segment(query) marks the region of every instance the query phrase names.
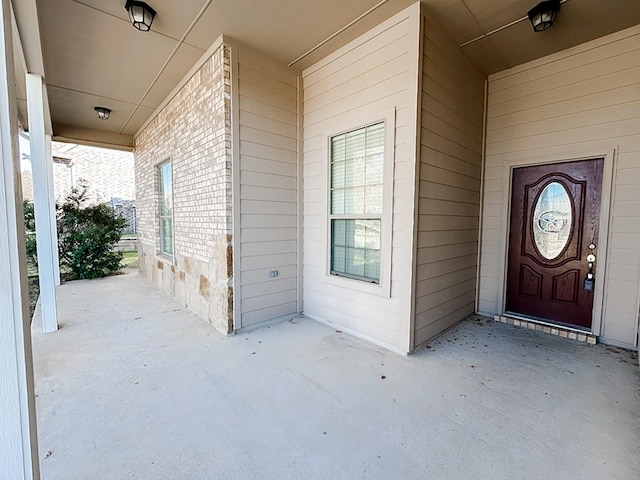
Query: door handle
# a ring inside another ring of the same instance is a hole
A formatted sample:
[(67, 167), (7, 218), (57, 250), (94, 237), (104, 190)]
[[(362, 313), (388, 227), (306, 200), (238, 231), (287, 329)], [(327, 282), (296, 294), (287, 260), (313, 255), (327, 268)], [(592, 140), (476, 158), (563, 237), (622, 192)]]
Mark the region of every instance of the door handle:
[(584, 287), (583, 285), (584, 290), (594, 290), (595, 279), (594, 281), (593, 267), (596, 259), (595, 255), (591, 253), (587, 257), (586, 259), (588, 263), (588, 272), (586, 277), (584, 281)]

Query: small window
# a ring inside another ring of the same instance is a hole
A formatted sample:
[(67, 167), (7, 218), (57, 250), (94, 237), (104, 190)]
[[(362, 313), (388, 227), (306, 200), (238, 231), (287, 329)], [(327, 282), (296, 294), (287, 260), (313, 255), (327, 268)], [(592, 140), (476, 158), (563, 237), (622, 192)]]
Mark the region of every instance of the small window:
[(385, 129), (385, 123), (382, 122), (331, 137), (330, 142), (331, 167), (330, 176), (330, 209), (331, 247), (330, 271), (332, 275), (348, 277), (376, 284), (380, 284), (380, 258), (382, 231), (383, 203), (383, 184)]
[(158, 168), (158, 182), (159, 204), (160, 249), (160, 254), (173, 255), (173, 206), (172, 183), (172, 173), (171, 162), (162, 163)]

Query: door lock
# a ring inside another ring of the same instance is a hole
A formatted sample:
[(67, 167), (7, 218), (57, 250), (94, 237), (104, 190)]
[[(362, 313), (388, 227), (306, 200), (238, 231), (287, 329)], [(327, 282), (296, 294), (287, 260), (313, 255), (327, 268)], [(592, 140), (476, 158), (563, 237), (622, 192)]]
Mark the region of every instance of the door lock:
[(586, 277), (584, 281), (583, 289), (585, 290), (594, 291), (595, 281), (593, 271), (594, 261), (595, 263), (596, 258), (594, 254), (589, 254), (586, 258), (588, 265), (588, 272)]

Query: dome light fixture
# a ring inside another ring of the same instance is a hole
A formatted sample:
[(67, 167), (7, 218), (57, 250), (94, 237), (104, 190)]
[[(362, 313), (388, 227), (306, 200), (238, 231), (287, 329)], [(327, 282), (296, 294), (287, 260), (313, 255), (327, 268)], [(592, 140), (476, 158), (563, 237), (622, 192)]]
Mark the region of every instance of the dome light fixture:
[(108, 120), (110, 116), (111, 111), (109, 108), (96, 106), (94, 109), (97, 113), (98, 118), (101, 120)]
[(130, 20), (133, 26), (138, 30), (148, 32), (150, 29), (154, 18), (157, 12), (145, 2), (133, 0), (127, 0), (124, 8), (128, 11)]
[(540, 3), (527, 12), (527, 14), (535, 32), (541, 32), (551, 27), (560, 8), (560, 0), (548, 0)]

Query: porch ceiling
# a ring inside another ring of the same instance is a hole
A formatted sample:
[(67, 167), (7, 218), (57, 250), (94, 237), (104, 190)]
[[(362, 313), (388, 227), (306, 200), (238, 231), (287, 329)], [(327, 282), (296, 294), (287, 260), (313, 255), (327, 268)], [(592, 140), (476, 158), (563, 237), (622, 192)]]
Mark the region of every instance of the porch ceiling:
[[(25, 60), (17, 63), (18, 102), (21, 123), (27, 128), (24, 70), (45, 75), (54, 137), (97, 144), (130, 147), (134, 135), (217, 38), (223, 33), (236, 42), (258, 49), (287, 65), (372, 8), (378, 6), (368, 15), (297, 63), (295, 68), (304, 68), (413, 2), (409, 0), (322, 0), (147, 0), (158, 13), (149, 34), (137, 31), (129, 23), (123, 0), (12, 0)], [(485, 73), (492, 73), (640, 23), (640, 2), (634, 0), (569, 0), (563, 3), (554, 28), (535, 35), (525, 20), (462, 48)], [(422, 0), (459, 46), (525, 16), (537, 0)], [(99, 121), (92, 108), (98, 104), (113, 109), (109, 121)]]

